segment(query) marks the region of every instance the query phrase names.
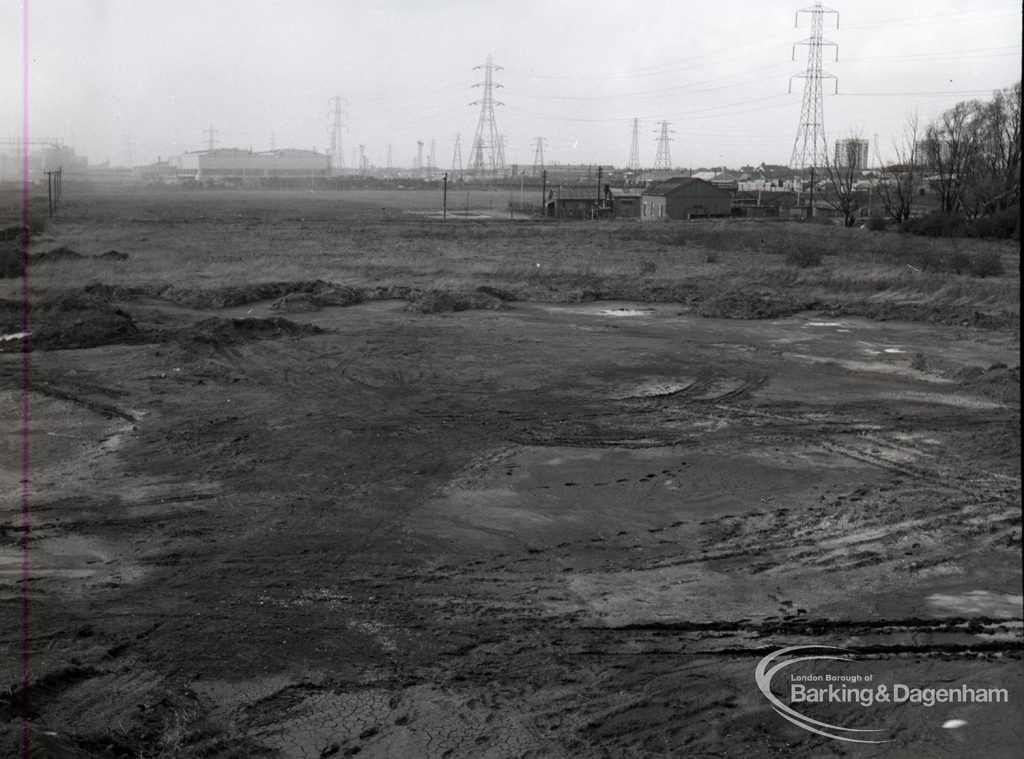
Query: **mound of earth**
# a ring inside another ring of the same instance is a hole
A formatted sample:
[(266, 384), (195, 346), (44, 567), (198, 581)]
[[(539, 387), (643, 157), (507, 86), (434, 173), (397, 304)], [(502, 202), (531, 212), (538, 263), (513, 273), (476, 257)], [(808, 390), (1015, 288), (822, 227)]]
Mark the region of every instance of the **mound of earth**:
[(126, 260), (129, 258), (129, 254), (112, 249), (105, 252), (99, 255), (98, 258), (102, 259), (117, 260)]
[(23, 229), (21, 225), (11, 225), (0, 228), (0, 241), (15, 241), (20, 239), (22, 234)]
[(410, 287), (397, 285), (393, 285), (388, 287), (378, 286), (371, 289), (365, 292), (365, 299), (370, 300), (413, 300), (419, 296), (420, 291)]
[[(145, 337), (136, 326), (130, 314), (100, 299), (84, 294), (70, 294), (64, 296), (32, 301), (29, 317), (29, 350), (50, 350), (94, 347), (113, 344), (138, 342)], [(16, 301), (0, 301), (0, 332), (15, 333), (22, 330), (22, 304)], [(21, 342), (5, 341), (0, 344), (0, 351), (21, 351)]]
[(280, 298), (270, 305), (270, 310), (297, 313), (318, 311), (322, 306), (316, 297), (309, 293), (300, 292), (298, 293), (291, 293)]
[(100, 299), (125, 301), (140, 298), (158, 297), (161, 290), (152, 286), (145, 286), (130, 287), (119, 285), (113, 285), (97, 282), (93, 282), (83, 287), (83, 292)]
[(280, 317), (274, 317), (269, 319), (257, 318), (228, 319), (213, 317), (197, 322), (186, 329), (183, 338), (191, 344), (225, 345), (254, 340), (266, 340), (289, 336), (298, 337), (308, 335), (322, 334), (324, 330), (314, 325), (302, 325)]
[(8, 242), (4, 242), (0, 244), (0, 279), (7, 278), (16, 278), (22, 276), (22, 252), (20, 246), (16, 244)]
[(182, 288), (168, 287), (159, 294), (161, 298), (176, 304), (199, 309), (217, 309), (242, 305), (258, 301), (278, 298), (298, 289), (293, 283), (261, 283), (250, 285), (225, 287), (213, 289)]
[(503, 301), (515, 301), (516, 299), (515, 295), (509, 292), (496, 287), (486, 285), (482, 285), (477, 288), (477, 292), (485, 294)]
[(503, 300), (482, 292), (451, 292), (432, 289), (413, 295), (406, 310), (425, 314), (448, 313), (460, 311), (485, 309), (498, 310), (507, 308)]
[(791, 315), (812, 308), (813, 304), (803, 301), (799, 301), (780, 293), (731, 291), (714, 296), (700, 304), (697, 308), (698, 315), (709, 318), (750, 319), (772, 319)]
[(179, 305), (202, 309), (217, 309), (243, 305), (264, 300), (279, 299), (298, 293), (305, 293), (318, 297), (320, 305), (349, 305), (362, 301), (362, 294), (353, 288), (337, 285), (320, 280), (311, 281), (255, 283), (250, 285), (230, 286), (213, 289), (201, 289), (168, 287), (161, 292), (159, 297)]
[(1011, 368), (1004, 364), (996, 364), (985, 368), (976, 365), (963, 367), (952, 374), (951, 379), (983, 396), (1000, 402), (1013, 404), (1020, 402), (1020, 365)]
[(325, 282), (317, 281), (310, 290), (304, 290), (290, 293), (280, 298), (269, 306), (271, 310), (291, 312), (306, 312), (315, 311), (325, 306), (348, 306), (363, 302), (363, 293), (357, 289), (345, 286), (335, 286)]
[(32, 256), (31, 263), (49, 263), (70, 260), (76, 260), (84, 258), (81, 254), (67, 247), (62, 246), (52, 250), (43, 252)]
[(976, 327), (985, 329), (1002, 330), (1019, 328), (1019, 314), (1004, 312), (982, 312), (968, 306), (954, 305), (943, 306), (942, 304), (887, 301), (862, 301), (829, 305), (825, 312), (832, 316), (855, 315), (881, 321), (905, 321)]
[(324, 282), (318, 282), (311, 292), (312, 296), (323, 306), (347, 306), (361, 303), (364, 299), (363, 294), (360, 290), (347, 286), (332, 285)]

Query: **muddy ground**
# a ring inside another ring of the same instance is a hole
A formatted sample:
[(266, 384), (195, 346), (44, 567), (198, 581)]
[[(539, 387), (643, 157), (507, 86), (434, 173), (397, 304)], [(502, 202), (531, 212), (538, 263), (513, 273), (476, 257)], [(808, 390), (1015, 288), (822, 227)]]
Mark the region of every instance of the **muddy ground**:
[[(289, 298), (265, 289), (216, 307), (106, 286), (39, 298), (30, 357), (29, 693), (22, 690), (21, 342), (9, 332), (0, 353), (5, 517), (1, 555), (5, 756), (18, 755), (25, 727), (34, 756), (668, 757), (1018, 756), (1023, 742), (1019, 331), (830, 316), (814, 311), (758, 320), (706, 318), (679, 303), (538, 303), (478, 291), (473, 297), (305, 283)], [(1009, 704), (802, 705), (801, 712), (832, 724), (879, 729), (883, 744), (853, 744), (814, 734), (783, 719), (758, 690), (753, 674), (760, 659), (784, 646), (838, 646), (855, 651), (858, 671), (915, 687), (1004, 688)]]

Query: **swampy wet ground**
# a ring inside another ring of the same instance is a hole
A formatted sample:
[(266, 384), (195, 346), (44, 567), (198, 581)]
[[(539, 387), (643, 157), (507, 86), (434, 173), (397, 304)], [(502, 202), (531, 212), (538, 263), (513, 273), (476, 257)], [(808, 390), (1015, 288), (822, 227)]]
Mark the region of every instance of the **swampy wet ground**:
[[(758, 320), (703, 318), (686, 304), (630, 301), (541, 302), (477, 293), (467, 310), (416, 307), (406, 291), (301, 286), (290, 303), (266, 289), (216, 305), (118, 288), (86, 288), (71, 300), (40, 299), (29, 366), (30, 522), (30, 701), (20, 689), (22, 534), (17, 508), (8, 510), (0, 557), (3, 584), (5, 754), (18, 750), (25, 709), (34, 756), (536, 756), (1009, 756), (1022, 739), (1019, 335), (1014, 331), (950, 324), (875, 320), (814, 310)], [(1010, 703), (904, 704), (874, 711), (852, 704), (808, 704), (803, 712), (831, 724), (884, 730), (885, 744), (852, 745), (803, 730), (779, 716), (756, 686), (754, 671), (761, 658), (786, 646), (835, 646), (856, 652), (856, 670), (890, 684), (1008, 689)], [(0, 350), (4, 419), (21, 418), (23, 353)], [(3, 438), (2, 488), (14, 505), (20, 492), (20, 429), (12, 423)]]

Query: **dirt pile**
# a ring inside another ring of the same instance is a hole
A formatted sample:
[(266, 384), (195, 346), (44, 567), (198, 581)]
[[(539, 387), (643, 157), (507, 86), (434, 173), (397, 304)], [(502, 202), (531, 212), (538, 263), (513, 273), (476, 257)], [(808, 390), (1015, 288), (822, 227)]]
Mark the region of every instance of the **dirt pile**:
[(485, 294), (503, 301), (509, 302), (517, 300), (514, 294), (496, 287), (486, 285), (482, 285), (477, 288), (477, 292)]
[(314, 325), (303, 325), (278, 317), (268, 319), (256, 318), (230, 319), (211, 317), (200, 321), (190, 326), (177, 336), (182, 342), (194, 345), (203, 345), (220, 346), (255, 340), (267, 340), (280, 338), (322, 334), (324, 330)]
[(20, 240), (22, 233), (22, 226), (20, 225), (11, 225), (0, 228), (0, 241), (16, 241)]
[(311, 287), (290, 293), (278, 299), (270, 306), (270, 310), (290, 312), (305, 312), (316, 311), (325, 306), (348, 306), (360, 303), (364, 300), (363, 293), (358, 289), (346, 286), (334, 285), (321, 281), (313, 282)]
[[(155, 296), (179, 305), (200, 309), (217, 309), (243, 305), (264, 300), (282, 299), (298, 294), (309, 294), (320, 305), (350, 305), (363, 300), (362, 293), (354, 288), (318, 280), (293, 282), (271, 282), (207, 289), (166, 287)], [(279, 310), (310, 310), (299, 307), (290, 309), (283, 305)], [(293, 298), (297, 305), (302, 298)]]
[(23, 257), (21, 246), (15, 243), (5, 241), (0, 243), (0, 279), (9, 278), (19, 278), (22, 274), (22, 263)]
[(97, 257), (101, 259), (112, 260), (127, 260), (130, 254), (113, 249), (111, 249), (101, 254)]
[(75, 250), (62, 246), (48, 251), (39, 253), (31, 257), (30, 262), (34, 264), (43, 263), (51, 263), (72, 260), (79, 260), (85, 257)]
[(815, 303), (794, 298), (784, 293), (766, 291), (760, 292), (729, 291), (711, 297), (698, 305), (697, 310), (700, 316), (711, 318), (748, 319), (773, 319), (791, 315), (816, 307)]
[(428, 314), (447, 313), (470, 310), (499, 310), (507, 308), (504, 301), (487, 293), (478, 291), (472, 292), (453, 292), (432, 289), (411, 295), (407, 310), (419, 313)]
[(951, 374), (950, 378), (974, 392), (990, 399), (1009, 404), (1020, 404), (1020, 366), (1010, 367), (1004, 364), (995, 364), (985, 368), (976, 365), (964, 367)]
[(969, 306), (890, 301), (855, 300), (821, 307), (824, 312), (831, 316), (860, 316), (879, 321), (903, 321), (940, 324), (996, 330), (1008, 330), (1019, 331), (1020, 314), (1004, 311), (981, 311)]
[[(105, 301), (87, 294), (68, 294), (63, 296), (33, 300), (29, 314), (30, 338), (28, 342), (30, 350), (50, 350), (94, 347), (122, 343), (135, 343), (146, 339), (129, 314)], [(19, 333), (23, 326), (22, 303), (15, 301), (0, 301), (0, 333)], [(0, 345), (0, 352), (21, 351), (21, 341), (2, 341)]]
[(279, 298), (298, 289), (293, 283), (284, 283), (276, 282), (208, 289), (167, 287), (160, 292), (158, 297), (175, 304), (200, 309), (217, 309), (242, 305), (258, 301)]

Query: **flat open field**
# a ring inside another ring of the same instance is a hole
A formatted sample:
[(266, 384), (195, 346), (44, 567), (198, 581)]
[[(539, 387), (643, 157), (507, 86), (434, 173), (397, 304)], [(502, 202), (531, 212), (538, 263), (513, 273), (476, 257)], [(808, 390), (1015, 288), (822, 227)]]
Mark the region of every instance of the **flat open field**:
[[(928, 240), (817, 224), (732, 222), (654, 224), (508, 220), (507, 193), (472, 193), (469, 216), (441, 221), (439, 193), (87, 193), (67, 187), (63, 209), (31, 242), (29, 336), (22, 340), (22, 279), (0, 279), (0, 483), (5, 503), (0, 559), (3, 756), (17, 756), (26, 728), (34, 757), (196, 757), (920, 757), (1017, 756), (1024, 740), (1021, 567), (1019, 253), (1015, 243)], [(836, 646), (852, 651), (856, 662), (810, 662), (804, 672), (868, 674), (888, 687), (1006, 689), (1009, 699), (995, 703), (793, 703), (803, 715), (886, 743), (854, 744), (817, 734), (777, 714), (754, 680), (759, 660), (786, 646)], [(29, 408), (28, 699), (22, 687), (22, 378), (27, 366)]]

